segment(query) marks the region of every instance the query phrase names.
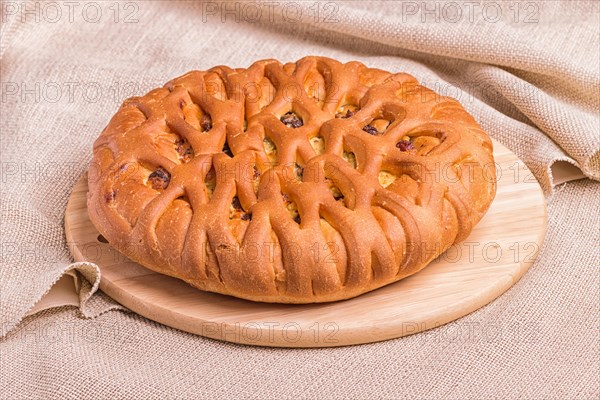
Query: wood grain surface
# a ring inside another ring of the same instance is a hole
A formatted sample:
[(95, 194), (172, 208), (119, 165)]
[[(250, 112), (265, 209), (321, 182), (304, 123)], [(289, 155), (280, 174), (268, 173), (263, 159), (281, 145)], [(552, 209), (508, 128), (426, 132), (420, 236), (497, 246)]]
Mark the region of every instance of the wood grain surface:
[(544, 237), (547, 222), (545, 201), (542, 190), (530, 171), (509, 149), (494, 141), (498, 186), (497, 195), (488, 212), (464, 242), (455, 245), (422, 271), (398, 282), (349, 300), (339, 302), (307, 305), (292, 305), (257, 303), (217, 294), (202, 292), (177, 279), (155, 273), (131, 261), (104, 242), (88, 217), (86, 205), (87, 175), (83, 176), (75, 186), (69, 200), (65, 217), (66, 236), (75, 260), (95, 262), (101, 269), (100, 289), (123, 305), (143, 316), (168, 326), (215, 339), (252, 345), (283, 347), (329, 347), (374, 342), (400, 337), (433, 328), (466, 315), (492, 301), (517, 282), (535, 260)]

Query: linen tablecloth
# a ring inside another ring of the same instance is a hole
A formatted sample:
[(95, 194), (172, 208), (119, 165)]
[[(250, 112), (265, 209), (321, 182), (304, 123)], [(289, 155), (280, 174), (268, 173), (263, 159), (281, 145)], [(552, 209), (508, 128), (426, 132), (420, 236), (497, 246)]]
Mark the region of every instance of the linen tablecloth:
[[(164, 398), (499, 398), (590, 399), (600, 397), (598, 266), (600, 175), (600, 3), (595, 1), (385, 1), (289, 1), (285, 2), (99, 1), (62, 2), (1, 1), (1, 71), (0, 360), (0, 398)], [(221, 64), (242, 68), (263, 57), (292, 62), (306, 55), (323, 55), (344, 61), (359, 60), (372, 67), (407, 72), (437, 92), (457, 98), (491, 136), (515, 152), (533, 172), (547, 194), (549, 229), (537, 261), (519, 283), (494, 302), (459, 320), (430, 331), (382, 343), (330, 349), (269, 349), (224, 343), (174, 330), (129, 312), (96, 289), (101, 275), (93, 263), (72, 263), (63, 229), (64, 210), (71, 188), (88, 167), (93, 141), (125, 98), (144, 93), (191, 69), (205, 69)], [(56, 288), (43, 298), (57, 282), (65, 297), (56, 297)], [(39, 311), (60, 304), (77, 304)], [(80, 287), (68, 294), (75, 281)]]

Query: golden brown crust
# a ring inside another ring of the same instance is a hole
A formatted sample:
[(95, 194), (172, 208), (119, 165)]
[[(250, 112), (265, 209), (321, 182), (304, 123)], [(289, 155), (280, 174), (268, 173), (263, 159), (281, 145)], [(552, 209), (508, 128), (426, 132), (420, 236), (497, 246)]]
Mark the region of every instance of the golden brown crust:
[(356, 61), (345, 64), (323, 57), (308, 57), (283, 65), (274, 60), (258, 61), (245, 70), (219, 66), (206, 71), (193, 71), (140, 98), (127, 99), (95, 143), (89, 175), (88, 208), (91, 220), (110, 243), (130, 258), (155, 271), (180, 278), (198, 288), (258, 301), (290, 303), (324, 302), (350, 298), (414, 274), (457, 241), (464, 239), (488, 208), (496, 192), (491, 140), (456, 100), (440, 96), (418, 84), (412, 76), (371, 69)]

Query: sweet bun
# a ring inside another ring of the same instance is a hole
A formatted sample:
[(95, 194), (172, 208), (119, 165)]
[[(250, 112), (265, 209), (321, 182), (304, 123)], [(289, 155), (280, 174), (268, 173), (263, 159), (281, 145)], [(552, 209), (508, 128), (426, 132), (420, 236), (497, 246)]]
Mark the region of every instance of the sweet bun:
[(325, 57), (308, 57), (286, 65), (274, 60), (261, 60), (244, 69), (222, 66), (186, 74), (145, 95), (126, 100), (95, 143), (89, 173), (88, 212), (93, 223), (109, 243), (131, 259), (152, 270), (184, 280), (199, 289), (262, 302), (309, 303), (347, 299), (391, 283), (418, 272), (455, 242), (464, 240), (489, 207), (497, 190), (491, 140), (456, 100), (439, 95), (420, 85), (413, 76), (370, 68), (358, 62), (341, 63)]

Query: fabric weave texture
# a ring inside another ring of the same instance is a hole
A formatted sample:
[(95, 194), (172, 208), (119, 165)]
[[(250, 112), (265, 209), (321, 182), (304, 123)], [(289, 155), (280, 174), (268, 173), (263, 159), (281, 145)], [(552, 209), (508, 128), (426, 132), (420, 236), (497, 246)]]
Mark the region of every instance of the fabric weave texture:
[[(600, 119), (600, 3), (595, 1), (462, 2), (364, 1), (294, 1), (245, 4), (241, 2), (143, 1), (62, 3), (1, 1), (1, 30), (0, 221), (0, 398), (363, 398), (480, 399), (484, 398), (589, 399), (600, 397), (599, 277)], [(510, 148), (528, 165), (548, 197), (549, 229), (535, 265), (512, 289), (487, 306), (459, 320), (427, 332), (381, 343), (330, 349), (269, 349), (223, 343), (171, 329), (133, 314), (97, 290), (101, 272), (92, 263), (73, 263), (64, 234), (63, 217), (70, 190), (89, 165), (92, 143), (125, 98), (144, 93), (187, 71), (221, 65), (244, 67), (263, 57), (292, 61), (307, 55), (322, 55), (343, 61), (358, 60), (369, 66), (412, 75), (432, 90), (457, 98), (490, 136)], [(80, 309), (65, 306), (26, 317), (27, 312), (68, 270), (76, 270), (82, 278)], [(584, 179), (557, 184), (580, 170)]]

